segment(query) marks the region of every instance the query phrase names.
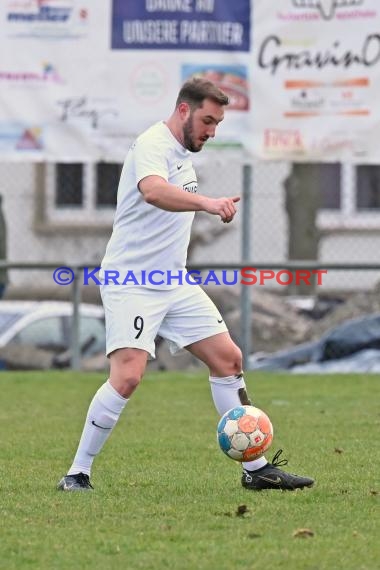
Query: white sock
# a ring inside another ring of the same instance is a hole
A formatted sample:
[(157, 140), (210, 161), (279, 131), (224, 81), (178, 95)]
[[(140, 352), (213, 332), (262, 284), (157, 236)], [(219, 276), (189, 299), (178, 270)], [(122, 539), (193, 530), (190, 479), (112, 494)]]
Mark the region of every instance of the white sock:
[[(239, 395), (239, 390), (246, 390), (246, 385), (243, 376), (231, 376), (223, 378), (213, 377), (209, 377), (213, 400), (218, 413), (222, 416), (225, 412), (234, 407), (243, 405)], [(251, 471), (257, 470), (263, 467), (268, 463), (264, 456), (263, 456), (258, 459), (251, 461), (242, 463), (244, 469)]]
[(99, 389), (96, 393), (89, 407), (87, 416), (77, 451), (72, 465), (68, 472), (68, 475), (76, 474), (81, 472), (90, 475), (92, 464), (96, 455), (99, 453), (114, 427), (128, 400), (120, 395), (107, 380)]

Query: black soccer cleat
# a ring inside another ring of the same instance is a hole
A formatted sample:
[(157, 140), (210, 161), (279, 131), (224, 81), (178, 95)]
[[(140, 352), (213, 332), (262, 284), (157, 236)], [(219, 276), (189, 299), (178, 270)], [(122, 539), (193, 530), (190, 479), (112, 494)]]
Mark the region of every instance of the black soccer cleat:
[(302, 489), (305, 487), (312, 487), (314, 483), (313, 479), (306, 477), (299, 476), (294, 474), (287, 473), (277, 467), (288, 464), (286, 459), (278, 460), (283, 451), (280, 448), (277, 452), (270, 463), (255, 471), (251, 471), (243, 470), (242, 479), (242, 486), (247, 489), (259, 491), (265, 489), (291, 490)]
[(77, 491), (88, 491), (94, 489), (90, 482), (89, 475), (82, 473), (72, 475), (67, 475), (61, 479), (57, 486), (57, 489), (63, 491), (70, 491), (68, 492)]

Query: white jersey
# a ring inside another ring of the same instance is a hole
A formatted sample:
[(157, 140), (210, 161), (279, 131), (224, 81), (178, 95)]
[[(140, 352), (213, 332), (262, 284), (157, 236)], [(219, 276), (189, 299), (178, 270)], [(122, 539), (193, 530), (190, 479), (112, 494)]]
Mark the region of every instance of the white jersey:
[[(128, 152), (122, 171), (118, 189), (117, 204), (112, 234), (102, 264), (101, 278), (105, 272), (115, 271), (119, 273), (118, 284), (122, 284), (127, 275), (127, 281), (123, 284), (138, 285), (155, 288), (151, 281), (161, 281), (159, 287), (167, 289), (178, 286), (178, 281), (167, 279), (168, 272), (172, 275), (178, 274), (179, 270), (185, 271), (187, 254), (194, 212), (168, 212), (145, 202), (142, 194), (138, 188), (138, 183), (146, 176), (157, 175), (187, 192), (197, 192), (197, 180), (189, 152), (177, 140), (164, 122), (158, 122), (139, 136)], [(157, 272), (150, 280), (151, 272)], [(137, 279), (137, 283), (133, 281), (133, 277)], [(164, 277), (158, 272), (164, 272)]]

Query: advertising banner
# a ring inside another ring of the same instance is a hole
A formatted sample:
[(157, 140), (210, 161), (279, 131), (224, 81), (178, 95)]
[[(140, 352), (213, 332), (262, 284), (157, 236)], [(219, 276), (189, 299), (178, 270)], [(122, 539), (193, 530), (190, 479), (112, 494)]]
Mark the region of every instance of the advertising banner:
[(138, 134), (154, 122), (167, 118), (172, 112), (181, 83), (194, 75), (209, 77), (228, 93), (232, 101), (218, 133), (217, 144), (229, 146), (241, 145), (242, 133), (247, 127), (247, 115), (250, 109), (248, 68), (251, 46), (251, 8), (249, 0), (81, 0), (3, 0), (0, 5), (0, 154), (1, 160), (40, 161), (122, 161), (131, 143)]
[(208, 50), (250, 51), (250, 26), (249, 18), (250, 0), (219, 1), (215, 0), (183, 0), (179, 1), (151, 0), (128, 2), (124, 0), (113, 0), (112, 31), (112, 49), (131, 49)]
[(231, 100), (212, 146), (245, 148), (253, 157), (266, 160), (379, 162), (380, 109), (376, 97), (380, 90), (380, 6), (377, 0), (183, 0), (3, 0), (0, 4), (0, 160), (29, 161), (75, 161), (122, 160), (135, 137), (154, 122), (167, 118), (171, 114), (180, 84), (194, 75), (210, 78), (228, 94)]
[(378, 144), (380, 129), (380, 108), (376, 101), (380, 90), (380, 5), (378, 0), (280, 0), (274, 2), (255, 0), (254, 20), (255, 40), (253, 63), (251, 70), (253, 85), (251, 123), (251, 135), (246, 143), (251, 146), (251, 152), (257, 157), (265, 159), (282, 159), (294, 161), (315, 161), (328, 162), (349, 161), (361, 163), (380, 162), (380, 148)]

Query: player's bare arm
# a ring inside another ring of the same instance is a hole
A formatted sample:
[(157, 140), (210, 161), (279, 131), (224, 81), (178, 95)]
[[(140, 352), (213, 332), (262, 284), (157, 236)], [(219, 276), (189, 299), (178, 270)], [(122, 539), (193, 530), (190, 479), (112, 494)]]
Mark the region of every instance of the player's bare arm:
[(143, 195), (146, 202), (159, 208), (164, 210), (176, 212), (189, 211), (204, 211), (211, 214), (219, 215), (222, 221), (227, 223), (231, 222), (235, 215), (237, 210), (235, 204), (240, 200), (239, 196), (230, 197), (212, 198), (183, 191), (175, 185), (169, 183), (160, 176), (153, 175), (146, 177), (139, 182), (139, 190)]

